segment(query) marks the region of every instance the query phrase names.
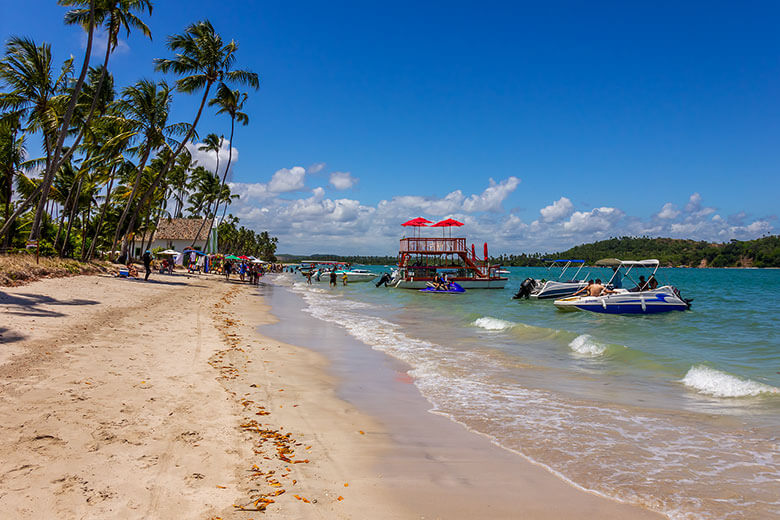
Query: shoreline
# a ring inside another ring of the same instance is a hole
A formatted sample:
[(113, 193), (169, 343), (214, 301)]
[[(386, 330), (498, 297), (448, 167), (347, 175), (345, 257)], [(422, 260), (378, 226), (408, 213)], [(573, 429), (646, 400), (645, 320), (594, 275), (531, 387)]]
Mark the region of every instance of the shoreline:
[[(330, 517), (335, 518), (470, 518), (488, 513), (494, 518), (577, 518), (587, 513), (602, 518), (662, 518), (658, 514), (575, 489), (542, 468), (504, 450), (446, 418), (428, 412), (429, 405), (409, 381), (395, 380), (399, 362), (368, 348), (371, 365), (384, 356), (386, 367), (368, 374), (369, 380), (382, 376), (392, 381), (374, 393), (397, 404), (367, 411), (344, 400), (340, 390), (347, 384), (336, 362), (322, 351), (280, 342), (256, 329), (270, 325), (285, 310), (260, 297), (256, 287), (226, 282), (220, 276), (153, 276), (153, 284), (100, 276), (84, 276), (35, 282), (26, 286), (0, 289), (0, 307), (5, 319), (0, 331), (0, 411), (7, 419), (0, 429), (0, 509), (22, 518), (131, 518), (168, 517), (249, 519), (266, 510), (280, 518)], [(319, 325), (322, 347), (345, 345), (345, 337)]]

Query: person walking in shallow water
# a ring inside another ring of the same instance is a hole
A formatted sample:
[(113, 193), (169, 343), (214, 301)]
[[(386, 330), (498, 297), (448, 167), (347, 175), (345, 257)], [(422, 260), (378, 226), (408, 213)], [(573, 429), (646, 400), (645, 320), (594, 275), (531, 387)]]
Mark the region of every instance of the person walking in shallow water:
[(330, 287), (336, 287), (337, 283), (337, 276), (335, 266), (330, 272)]

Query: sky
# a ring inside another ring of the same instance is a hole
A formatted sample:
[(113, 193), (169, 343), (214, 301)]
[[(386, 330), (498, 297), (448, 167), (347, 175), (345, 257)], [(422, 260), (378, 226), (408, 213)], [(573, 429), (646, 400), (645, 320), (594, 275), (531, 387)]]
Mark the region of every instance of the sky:
[[(721, 242), (777, 234), (780, 187), (780, 4), (773, 2), (659, 2), (629, 5), (625, 2), (286, 2), (157, 0), (147, 22), (154, 36), (150, 42), (137, 32), (125, 37), (109, 65), (119, 89), (143, 78), (163, 78), (154, 71), (153, 58), (170, 56), (165, 39), (196, 20), (209, 19), (224, 39), (239, 42), (236, 66), (260, 75), (260, 89), (250, 91), (244, 110), (251, 120), (220, 153), (222, 166), (232, 145), (231, 190), (241, 196), (229, 209), (246, 226), (278, 237), (280, 253), (396, 254), (403, 222), (419, 215), (434, 221), (451, 217), (467, 224), (454, 232), (476, 243), (489, 242), (492, 253), (551, 252), (614, 236), (660, 236)], [(57, 60), (84, 57), (84, 31), (61, 23), (66, 9), (51, 0), (1, 1), (0, 38), (22, 35), (51, 43)], [(197, 109), (198, 95), (176, 94), (172, 120), (191, 121)], [(198, 134), (230, 134), (229, 119), (209, 111), (199, 123)], [(215, 155), (197, 151), (197, 143), (191, 147), (199, 163), (213, 169)]]

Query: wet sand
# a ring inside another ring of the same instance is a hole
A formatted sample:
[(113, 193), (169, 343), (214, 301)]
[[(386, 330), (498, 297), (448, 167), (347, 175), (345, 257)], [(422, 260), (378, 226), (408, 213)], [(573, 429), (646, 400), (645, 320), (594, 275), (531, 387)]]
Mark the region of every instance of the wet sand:
[[(97, 276), (42, 280), (24, 287), (0, 289), (0, 482), (0, 512), (18, 518), (260, 518), (264, 511), (278, 518), (646, 518), (657, 515), (575, 489), (547, 471), (430, 412), (398, 363), (367, 349), (362, 355), (347, 336), (310, 317), (296, 319), (294, 303), (270, 309), (252, 286), (224, 282), (220, 277), (153, 276), (154, 284)], [(274, 314), (293, 317), (276, 325), (305, 332), (317, 340), (316, 348), (300, 348), (257, 333), (258, 325), (273, 331)]]

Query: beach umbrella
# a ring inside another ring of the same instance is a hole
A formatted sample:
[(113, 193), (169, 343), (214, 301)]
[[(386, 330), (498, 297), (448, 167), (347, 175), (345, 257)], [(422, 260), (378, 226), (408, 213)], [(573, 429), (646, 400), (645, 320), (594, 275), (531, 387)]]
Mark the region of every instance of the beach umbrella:
[[(451, 218), (446, 219), (431, 225), (430, 227), (434, 227), (449, 228), (450, 230), (450, 238), (451, 236), (451, 227), (460, 227), (464, 225), (464, 223), (458, 221)], [(443, 230), (443, 237), (444, 235), (444, 228)]]
[(239, 258), (243, 260), (250, 260), (250, 258), (244, 255), (240, 255)]
[(178, 255), (181, 254), (177, 251), (170, 249), (169, 249), (157, 253), (157, 255)]
[(240, 260), (240, 258), (236, 256), (231, 254), (232, 255), (229, 255), (225, 256), (225, 259), (232, 260)]
[(417, 229), (417, 234), (419, 237), (419, 229), (426, 226), (432, 222), (426, 219), (421, 217), (417, 217), (406, 222), (401, 225), (404, 227), (413, 227)]

